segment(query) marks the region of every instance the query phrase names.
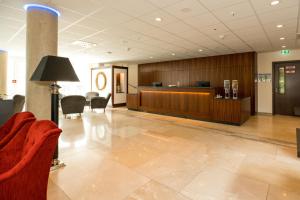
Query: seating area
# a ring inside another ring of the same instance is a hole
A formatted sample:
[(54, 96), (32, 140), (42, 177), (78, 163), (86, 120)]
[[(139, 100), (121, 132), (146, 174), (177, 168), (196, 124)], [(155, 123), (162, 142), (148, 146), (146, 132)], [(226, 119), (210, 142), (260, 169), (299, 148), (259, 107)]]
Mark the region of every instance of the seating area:
[(83, 112), (84, 112), (85, 106), (90, 106), (88, 107), (92, 110), (97, 109), (103, 109), (104, 113), (110, 99), (111, 95), (110, 93), (105, 97), (99, 97), (99, 93), (95, 92), (88, 92), (86, 96), (87, 97), (85, 97), (78, 95), (73, 95), (65, 96), (61, 98), (61, 103), (60, 103), (63, 115), (65, 116), (65, 118), (70, 114), (79, 114), (80, 117)]
[(28, 112), (23, 113), (17, 113), (2, 126), (0, 128), (0, 199), (11, 200), (47, 200), (47, 193), (48, 179), (53, 156), (54, 151), (61, 131), (53, 122), (46, 120), (36, 120), (33, 114)]

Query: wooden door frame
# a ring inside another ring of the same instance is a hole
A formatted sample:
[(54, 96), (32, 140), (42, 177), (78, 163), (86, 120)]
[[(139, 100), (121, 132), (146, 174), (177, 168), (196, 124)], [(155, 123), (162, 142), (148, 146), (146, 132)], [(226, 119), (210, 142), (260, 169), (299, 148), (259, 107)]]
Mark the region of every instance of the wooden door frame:
[(278, 61), (272, 62), (272, 115), (273, 115), (277, 114), (275, 112), (275, 65), (277, 64), (281, 64), (295, 62), (299, 62), (300, 64), (300, 60), (290, 60), (286, 61)]
[(128, 92), (128, 67), (118, 66), (112, 66), (112, 95), (111, 93), (112, 101), (112, 107), (119, 107), (126, 106), (126, 101), (125, 103), (115, 104), (114, 103), (114, 69), (125, 69), (127, 71), (126, 75), (127, 73), (126, 78), (126, 86), (127, 84), (126, 93), (127, 96)]

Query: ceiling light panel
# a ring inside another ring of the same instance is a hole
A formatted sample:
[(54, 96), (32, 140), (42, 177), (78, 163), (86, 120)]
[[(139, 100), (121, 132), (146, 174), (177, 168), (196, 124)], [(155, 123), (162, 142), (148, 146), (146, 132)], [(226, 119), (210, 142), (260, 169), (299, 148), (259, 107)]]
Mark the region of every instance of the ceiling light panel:
[(159, 11), (155, 12), (139, 17), (139, 19), (146, 23), (153, 24), (151, 25), (163, 27), (166, 24), (172, 23), (178, 20), (173, 16), (167, 13), (167, 12), (162, 11)]
[(164, 10), (180, 19), (185, 19), (190, 17), (199, 15), (208, 12), (206, 8), (201, 5), (197, 0), (181, 0), (183, 1), (179, 1), (179, 2), (167, 7), (163, 8), (163, 10)]
[(91, 48), (97, 46), (97, 44), (88, 42), (82, 41), (77, 40), (77, 41), (72, 42), (72, 45), (77, 46), (84, 48)]
[[(224, 22), (229, 21), (240, 19), (247, 17), (254, 16), (255, 14), (253, 9), (248, 1), (247, 1), (245, 2), (244, 2), (227, 7), (218, 9), (213, 11), (213, 12), (218, 18)], [(229, 13), (234, 12), (235, 14), (235, 16), (234, 17)]]
[(285, 8), (271, 12), (262, 13), (258, 14), (259, 18), (263, 25), (265, 24), (282, 22), (285, 21), (291, 20), (295, 18), (297, 18), (298, 14), (298, 7), (294, 7)]
[(143, 0), (117, 0), (111, 1), (107, 1), (109, 7), (114, 8), (128, 15), (133, 17), (137, 17), (153, 12), (158, 9), (152, 4), (153, 3)]

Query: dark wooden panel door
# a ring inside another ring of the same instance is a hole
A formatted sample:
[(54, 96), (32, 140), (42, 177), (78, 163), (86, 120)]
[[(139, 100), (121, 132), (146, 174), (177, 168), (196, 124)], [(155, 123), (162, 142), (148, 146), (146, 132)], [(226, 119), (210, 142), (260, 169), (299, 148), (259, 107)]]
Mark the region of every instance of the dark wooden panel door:
[(294, 107), (300, 107), (300, 90), (299, 92), (300, 86), (300, 61), (296, 62), (285, 62), (275, 63), (273, 70), (274, 75), (273, 92), (273, 106), (274, 114), (289, 115), (294, 115)]

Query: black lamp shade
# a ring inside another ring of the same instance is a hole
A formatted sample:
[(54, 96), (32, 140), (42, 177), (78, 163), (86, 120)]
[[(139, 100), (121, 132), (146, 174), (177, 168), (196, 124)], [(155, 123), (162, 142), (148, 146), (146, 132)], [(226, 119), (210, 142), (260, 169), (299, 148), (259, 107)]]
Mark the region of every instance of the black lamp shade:
[(52, 56), (46, 56), (41, 59), (41, 60), (39, 64), (30, 79), (32, 81), (79, 81), (78, 77), (77, 76), (69, 59), (64, 57)]

